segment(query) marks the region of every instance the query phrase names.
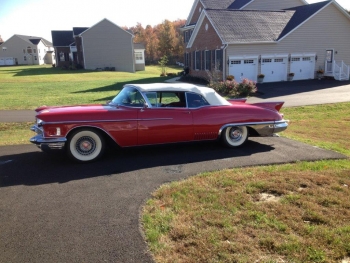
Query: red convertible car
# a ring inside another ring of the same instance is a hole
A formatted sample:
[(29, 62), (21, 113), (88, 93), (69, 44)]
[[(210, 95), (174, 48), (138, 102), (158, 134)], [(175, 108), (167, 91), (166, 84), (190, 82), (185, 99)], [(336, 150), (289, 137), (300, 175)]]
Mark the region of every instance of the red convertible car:
[(44, 106), (37, 109), (36, 124), (30, 129), (38, 134), (29, 140), (44, 151), (48, 151), (60, 149), (65, 150), (70, 157), (81, 162), (89, 162), (101, 157), (107, 145), (113, 142), (122, 147), (208, 140), (219, 140), (229, 147), (237, 147), (243, 145), (249, 136), (269, 136), (287, 129), (288, 123), (279, 112), (284, 102), (270, 102), (247, 104), (245, 99), (227, 100), (221, 96), (212, 89), (189, 84), (172, 84), (158, 83), (154, 84), (126, 84), (113, 100), (104, 105), (87, 105), (50, 107)]

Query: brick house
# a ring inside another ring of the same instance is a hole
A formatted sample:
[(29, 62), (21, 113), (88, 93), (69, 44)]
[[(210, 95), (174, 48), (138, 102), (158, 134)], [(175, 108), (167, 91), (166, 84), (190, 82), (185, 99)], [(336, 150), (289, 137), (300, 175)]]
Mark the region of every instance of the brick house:
[(185, 26), (182, 28), (186, 47), (184, 57), (185, 63), (190, 69), (191, 75), (207, 78), (209, 72), (214, 71), (224, 79), (229, 75), (233, 75), (237, 81), (247, 78), (256, 81), (258, 74), (265, 74), (264, 82), (286, 81), (289, 73), (294, 73), (294, 80), (315, 79), (316, 71), (320, 69), (324, 70), (324, 75), (340, 80), (349, 79), (350, 47), (350, 15), (337, 2), (333, 0), (310, 4), (303, 0), (224, 0), (195, 0)]

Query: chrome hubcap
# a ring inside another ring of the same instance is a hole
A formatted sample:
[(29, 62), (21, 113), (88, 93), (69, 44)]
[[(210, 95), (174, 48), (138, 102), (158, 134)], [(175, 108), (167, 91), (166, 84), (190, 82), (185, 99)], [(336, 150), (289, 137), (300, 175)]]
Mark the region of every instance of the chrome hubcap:
[(242, 139), (243, 133), (242, 135), (242, 130), (236, 127), (232, 128), (231, 127), (229, 135), (231, 140), (234, 141), (238, 141)]
[(95, 150), (96, 148), (96, 144), (93, 138), (89, 137), (82, 137), (78, 139), (76, 143), (76, 149), (79, 154), (84, 155), (88, 155), (92, 154)]

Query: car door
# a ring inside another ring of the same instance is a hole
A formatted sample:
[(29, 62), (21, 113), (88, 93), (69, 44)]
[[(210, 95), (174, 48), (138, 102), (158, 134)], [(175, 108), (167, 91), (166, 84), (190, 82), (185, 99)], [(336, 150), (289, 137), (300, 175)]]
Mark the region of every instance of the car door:
[[(148, 92), (146, 95), (150, 104), (149, 107), (145, 107), (139, 110), (138, 115), (138, 145), (143, 145), (193, 141), (193, 122), (191, 110), (187, 108), (184, 92)], [(150, 102), (152, 95), (155, 99)]]

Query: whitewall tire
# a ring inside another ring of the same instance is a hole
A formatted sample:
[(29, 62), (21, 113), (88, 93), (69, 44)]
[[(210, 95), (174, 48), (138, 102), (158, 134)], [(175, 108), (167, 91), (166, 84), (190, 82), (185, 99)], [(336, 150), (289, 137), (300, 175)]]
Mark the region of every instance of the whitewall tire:
[(225, 146), (232, 147), (238, 147), (242, 145), (247, 141), (248, 137), (248, 130), (246, 126), (231, 126), (233, 127), (229, 127), (225, 128), (222, 134), (221, 139)]
[(69, 157), (76, 161), (83, 162), (88, 162), (93, 161), (101, 157), (104, 151), (105, 145), (104, 139), (100, 132), (96, 130), (90, 129), (81, 129), (72, 133), (69, 137), (68, 141), (67, 150)]

